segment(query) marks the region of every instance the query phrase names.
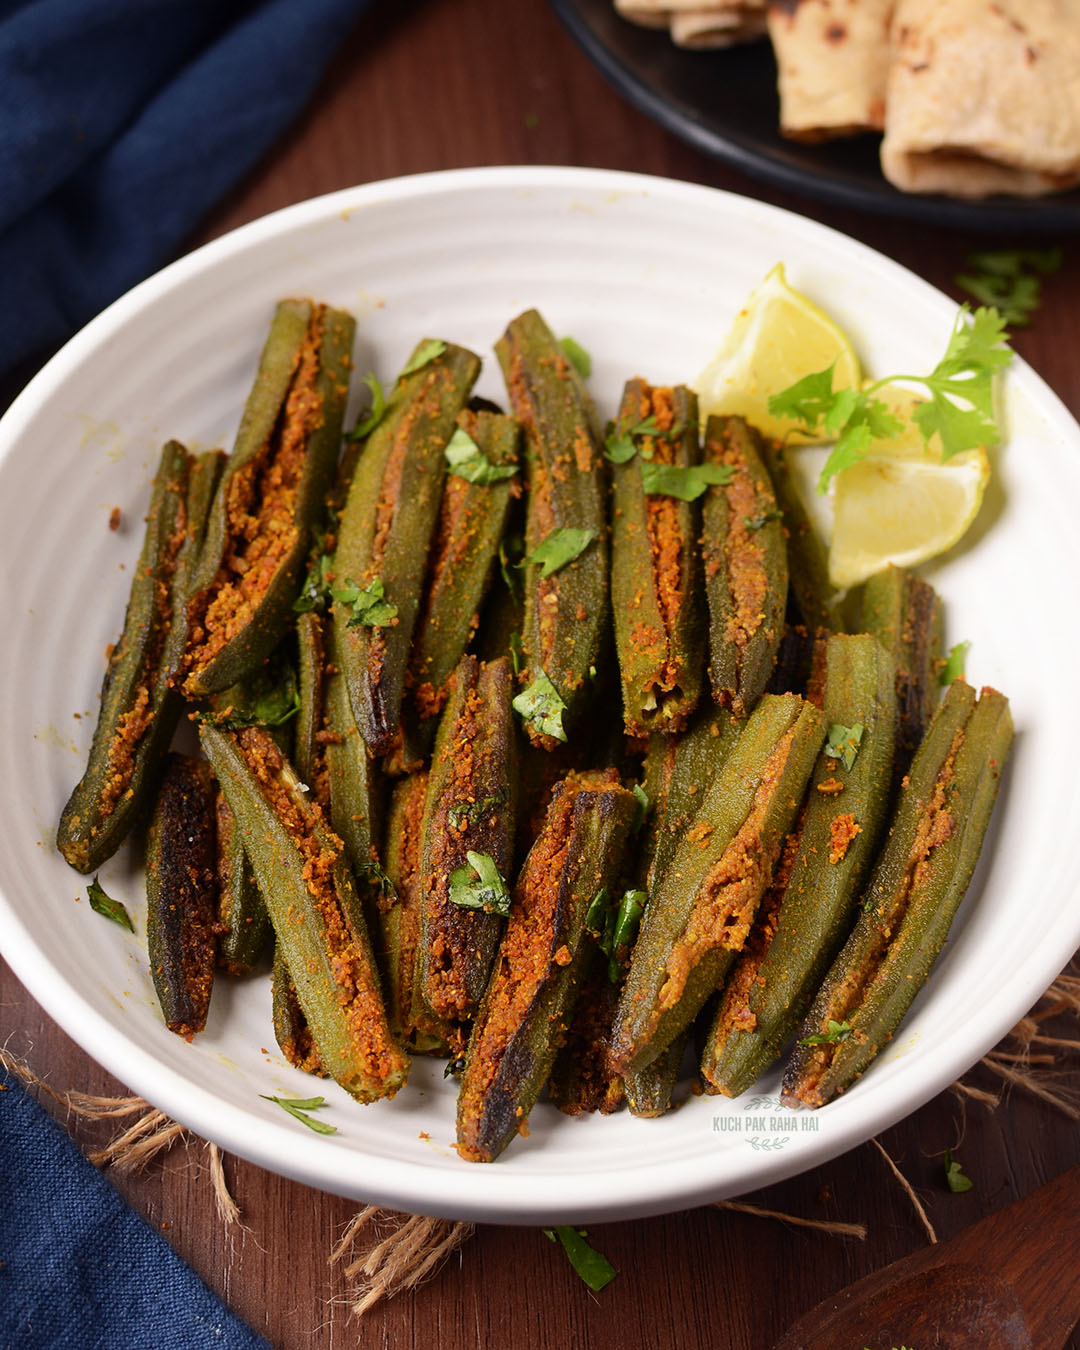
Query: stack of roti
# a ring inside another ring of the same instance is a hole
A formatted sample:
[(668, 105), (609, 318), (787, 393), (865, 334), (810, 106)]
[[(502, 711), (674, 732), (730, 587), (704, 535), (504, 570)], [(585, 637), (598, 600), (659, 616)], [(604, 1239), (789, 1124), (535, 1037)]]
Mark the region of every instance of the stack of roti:
[[(767, 6), (727, 3), (715, 9), (716, 37), (722, 29), (728, 42), (746, 39), (763, 18), (777, 58), (783, 135), (813, 142), (868, 130), (883, 132), (881, 159), (885, 176), (901, 190), (978, 197), (994, 194), (1037, 195), (1063, 190), (1080, 183), (1080, 0), (768, 0)], [(654, 0), (615, 0), (622, 13), (638, 18), (648, 8), (650, 22), (676, 29), (679, 12)], [(692, 12), (698, 33), (709, 32), (703, 3)]]

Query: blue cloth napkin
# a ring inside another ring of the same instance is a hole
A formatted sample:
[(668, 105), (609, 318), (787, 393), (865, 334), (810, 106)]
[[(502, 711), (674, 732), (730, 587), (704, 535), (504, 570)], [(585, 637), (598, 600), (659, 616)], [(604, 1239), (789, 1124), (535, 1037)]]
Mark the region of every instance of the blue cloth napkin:
[(138, 1216), (12, 1076), (0, 1076), (0, 1345), (6, 1350), (220, 1350), (270, 1350), (268, 1343), (232, 1314), (142, 1218)]
[(168, 260), (214, 203), (249, 170), (303, 108), (335, 50), (369, 0), (0, 0), (0, 373), (59, 344), (120, 294)]

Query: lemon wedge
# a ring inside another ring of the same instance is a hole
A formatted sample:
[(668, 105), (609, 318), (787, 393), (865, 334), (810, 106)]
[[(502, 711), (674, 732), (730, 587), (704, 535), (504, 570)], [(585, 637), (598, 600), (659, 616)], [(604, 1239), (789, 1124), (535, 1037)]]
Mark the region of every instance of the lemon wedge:
[(742, 415), (769, 439), (787, 435), (790, 442), (810, 443), (817, 439), (797, 430), (793, 420), (774, 416), (768, 412), (768, 398), (807, 375), (835, 365), (833, 388), (858, 387), (862, 378), (859, 361), (846, 334), (819, 308), (787, 283), (783, 263), (778, 263), (748, 298), (723, 343), (692, 385), (699, 398), (701, 415)]
[(829, 563), (830, 582), (839, 588), (857, 585), (887, 565), (912, 566), (946, 551), (963, 536), (978, 512), (990, 474), (990, 463), (983, 447), (965, 451), (943, 462), (937, 436), (926, 446), (910, 416), (919, 402), (907, 391), (886, 386), (876, 392), (906, 423), (898, 438), (874, 443), (867, 457), (836, 475)]

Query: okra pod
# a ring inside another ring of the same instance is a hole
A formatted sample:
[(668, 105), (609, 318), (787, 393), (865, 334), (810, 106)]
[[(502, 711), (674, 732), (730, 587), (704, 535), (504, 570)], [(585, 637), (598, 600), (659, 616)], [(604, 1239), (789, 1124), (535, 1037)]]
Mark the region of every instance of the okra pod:
[(760, 449), (782, 515), (790, 568), (790, 582), (802, 622), (809, 631), (842, 631), (836, 610), (837, 592), (829, 578), (827, 549), (811, 519), (795, 481), (790, 459), (791, 449), (784, 444), (762, 440)]
[(625, 1100), (631, 1114), (640, 1118), (659, 1118), (670, 1109), (672, 1095), (678, 1082), (690, 1029), (689, 1027), (676, 1036), (666, 1049), (647, 1065), (637, 1071), (628, 1073), (621, 1079)]
[(458, 1055), (465, 1043), (460, 1031), (432, 1013), (420, 995), (417, 966), (421, 941), (421, 863), (424, 814), (429, 775), (422, 772), (408, 777), (396, 784), (390, 799), (385, 854), (389, 887), (378, 898), (378, 909), (390, 1025), (396, 1037), (419, 1052), (444, 1052), (449, 1044)]
[(599, 890), (615, 888), (638, 807), (633, 794), (620, 786), (615, 772), (571, 775), (555, 795), (542, 833), (533, 846), (515, 886), (511, 912), (489, 984), (470, 1039), (458, 1103), (457, 1149), (469, 1161), (493, 1161), (526, 1123), (528, 1114), (551, 1070), (560, 1041), (569, 1024), (585, 961), (593, 955), (585, 917)]
[(272, 1016), (275, 1038), (287, 1061), (295, 1067), (317, 1076), (327, 1076), (297, 997), (295, 986), (281, 952), (275, 947), (272, 975)]
[(893, 1035), (936, 960), (973, 873), (986, 832), (1013, 733), (1007, 698), (985, 687), (977, 701), (974, 690), (960, 679), (952, 684), (913, 761), (886, 844), (874, 870), (856, 925), (817, 993), (784, 1076), (783, 1099), (788, 1105), (818, 1107), (849, 1088)]
[(327, 672), (327, 654), (322, 616), (313, 610), (299, 614), (296, 625), (298, 649), (298, 709), (293, 736), (293, 760), (301, 780), (307, 784), (325, 811), (330, 808), (329, 789), (324, 753), (325, 711), (324, 703)]
[(428, 555), (437, 522), (446, 465), (444, 454), (480, 367), (479, 358), (465, 349), (437, 341), (421, 342), (393, 388), (382, 419), (371, 433), (354, 474), (340, 522), (334, 565), (333, 613), (336, 657), (344, 672), (356, 721), (372, 752), (380, 756), (391, 751), (400, 720), (406, 673)]
[(704, 797), (693, 824), (683, 835), (669, 867), (649, 899), (622, 992), (613, 1032), (610, 1068), (613, 1073), (634, 1072), (654, 1060), (692, 1021), (744, 943), (759, 902), (769, 882), (825, 734), (824, 718), (816, 708), (794, 695), (764, 695)]
[[(524, 430), (528, 484), (524, 625), (522, 639), (525, 667), (521, 678), (527, 686), (516, 702), (532, 742), (550, 750), (575, 730), (590, 695), (590, 670), (595, 669), (609, 625), (608, 556), (606, 509), (607, 478), (594, 409), (581, 377), (563, 354), (546, 323), (534, 309), (513, 320), (496, 346), (513, 413)], [(584, 549), (555, 570), (535, 556), (538, 549), (572, 537), (561, 532), (576, 531)]]
[(377, 886), (382, 884), (377, 848), (381, 826), (381, 780), (377, 766), (356, 724), (345, 681), (336, 661), (331, 628), (329, 651), (330, 660), (325, 689), (325, 761), (329, 792), (331, 826), (345, 844), (346, 853), (357, 876)]
[(895, 660), (897, 713), (894, 782), (898, 785), (906, 772), (930, 722), (938, 702), (944, 626), (943, 604), (932, 586), (906, 569), (891, 565), (865, 582), (862, 598), (862, 631), (874, 634)]
[(222, 793), (216, 793), (218, 903), (218, 962), (235, 976), (248, 975), (260, 964), (272, 940), (272, 927), (238, 828), (232, 811)]
[(338, 1083), (363, 1102), (393, 1095), (406, 1079), (409, 1060), (390, 1032), (360, 901), (342, 845), (266, 730), (251, 726), (234, 735), (203, 722), (199, 736), (242, 832), (245, 846), (274, 926), (276, 939), (324, 1066)]
[(763, 905), (761, 918), (729, 978), (702, 1057), (702, 1073), (708, 1089), (737, 1097), (777, 1059), (803, 1017), (826, 972), (850, 929), (852, 914), (877, 850), (888, 808), (896, 715), (893, 660), (874, 637), (834, 635), (827, 641), (824, 713), (830, 728), (829, 741), (817, 759), (804, 819), (786, 868), (782, 867)]
[(149, 826), (146, 867), (147, 883), (147, 940), (153, 981), (168, 1028), (189, 1040), (205, 1026), (213, 984), (216, 942), (217, 897), (214, 786), (209, 767), (204, 761), (172, 753), (168, 759)]
[[(450, 678), (478, 628), (481, 610), (514, 495), (521, 490), (518, 476), (490, 481), (470, 481), (450, 468), (445, 480), (425, 586), (424, 597), (407, 675), (412, 703), (422, 724), (429, 726), (428, 745), (436, 727), (433, 720), (447, 703)], [(456, 422), (490, 464), (502, 470), (518, 464), (519, 429), (513, 419), (500, 414), (466, 409), (460, 413)]]
[(513, 682), (507, 658), (485, 664), (465, 655), (457, 666), (435, 744), (424, 812), (420, 891), (421, 940), (416, 974), (418, 991), (437, 1016), (459, 1023), (473, 1018), (485, 990), (503, 922), (499, 913), (461, 906), (455, 899), (454, 875), (470, 867), (470, 854), (486, 856), (503, 879), (512, 875), (516, 814), (516, 735), (511, 708)]
[(193, 698), (223, 690), (253, 670), (268, 656), (289, 627), (304, 575), (312, 528), (319, 522), (337, 464), (348, 386), (354, 323), (349, 315), (306, 300), (286, 300), (278, 304), (234, 446), (214, 502), (204, 548), (188, 607), (190, 634), (185, 659), (184, 693)]
[(697, 398), (690, 389), (654, 387), (637, 378), (625, 386), (615, 431), (628, 437), (634, 428), (646, 423), (656, 426), (656, 434), (640, 433), (638, 454), (613, 467), (613, 509), (611, 589), (626, 734), (643, 737), (654, 731), (680, 732), (701, 696), (705, 665), (705, 619), (701, 597), (699, 552), (700, 514), (695, 503), (645, 490), (644, 468), (649, 465), (694, 466), (699, 459)]
[(751, 710), (771, 678), (783, 632), (788, 588), (788, 560), (781, 513), (761, 454), (762, 437), (739, 417), (710, 417), (707, 424), (703, 458), (706, 463), (729, 469), (730, 481), (708, 488), (704, 499), (702, 548), (709, 615), (709, 673), (715, 701), (741, 715)]
[(117, 850), (147, 800), (154, 774), (171, 740), (181, 710), (180, 696), (169, 686), (174, 667), (170, 637), (182, 605), (190, 558), (201, 542), (200, 498), (190, 490), (206, 483), (216, 461), (211, 456), (196, 462), (177, 441), (165, 444), (154, 480), (142, 549), (133, 575), (122, 634), (111, 652), (102, 686), (99, 711), (86, 769), (64, 808), (57, 831), (57, 847), (69, 863), (83, 874), (95, 871)]
[(596, 1112), (609, 1115), (620, 1107), (624, 1096), (622, 1080), (609, 1074), (606, 1063), (611, 1025), (618, 997), (618, 986), (608, 978), (608, 960), (596, 951), (582, 982), (565, 1043), (558, 1051), (548, 1085), (549, 1098), (564, 1114), (573, 1115)]

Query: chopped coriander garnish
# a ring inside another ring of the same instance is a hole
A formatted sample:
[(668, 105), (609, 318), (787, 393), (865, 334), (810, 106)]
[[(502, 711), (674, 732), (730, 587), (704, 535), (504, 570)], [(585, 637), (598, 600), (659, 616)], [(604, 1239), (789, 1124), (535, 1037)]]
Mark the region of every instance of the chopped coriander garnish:
[(459, 829), (463, 823), (475, 823), (490, 811), (494, 810), (507, 803), (509, 796), (507, 789), (503, 788), (475, 802), (460, 802), (450, 806), (448, 812), (450, 824)]
[(318, 535), (312, 551), (314, 555), (300, 594), (294, 602), (292, 607), (294, 612), (301, 613), (312, 611), (323, 611), (330, 596), (330, 583), (332, 572), (332, 555), (319, 548), (320, 539)]
[(612, 904), (608, 889), (602, 888), (593, 899), (586, 914), (585, 925), (597, 942), (601, 951), (608, 959), (608, 975), (611, 983), (617, 983), (622, 972), (621, 950), (628, 950), (633, 946), (642, 914), (647, 900), (647, 892), (635, 888), (626, 890), (618, 904)]
[(829, 1018), (827, 1032), (811, 1035), (800, 1040), (798, 1044), (809, 1045), (834, 1044), (850, 1038), (853, 1033), (851, 1026), (846, 1020), (839, 1023)]
[(393, 883), (388, 875), (376, 860), (371, 859), (360, 867), (360, 872), (364, 880), (376, 887), (381, 895), (386, 898), (395, 898), (397, 893)]
[(572, 337), (567, 336), (559, 339), (559, 347), (581, 377), (588, 378), (591, 374), (592, 366), (591, 357), (588, 351)]
[(596, 531), (586, 528), (562, 527), (550, 532), (517, 566), (541, 565), (540, 580), (545, 579), (579, 557), (596, 537)]
[(1001, 435), (993, 411), (993, 376), (1013, 359), (1003, 319), (996, 308), (978, 308), (972, 317), (966, 304), (958, 314), (944, 357), (928, 375), (896, 374), (877, 381), (862, 390), (832, 388), (834, 367), (810, 374), (777, 395), (770, 396), (768, 404), (771, 414), (800, 422), (809, 433), (823, 432), (836, 441), (818, 481), (818, 491), (824, 493), (834, 475), (864, 458), (875, 440), (896, 438), (903, 429), (903, 423), (874, 392), (889, 384), (920, 384), (929, 397), (915, 408), (912, 417), (927, 444), (936, 432), (941, 439), (943, 461), (966, 450), (997, 443)]
[(770, 521), (783, 519), (783, 513), (779, 510), (768, 510), (752, 518), (744, 518), (745, 527), (749, 530), (756, 531), (761, 529)]
[(1043, 250), (983, 251), (970, 254), (966, 262), (971, 270), (954, 278), (957, 285), (971, 294), (978, 302), (997, 307), (1005, 322), (1017, 327), (1027, 326), (1041, 301), (1042, 277), (1059, 271), (1062, 259), (1060, 247)]
[(90, 905), (94, 911), (134, 933), (134, 925), (124, 904), (110, 897), (101, 886), (97, 877), (86, 887)]
[(262, 667), (243, 681), (239, 687), (238, 702), (197, 714), (195, 719), (225, 730), (237, 730), (251, 726), (275, 727), (283, 725), (296, 715), (300, 706), (299, 690), (295, 668), (290, 661), (275, 653)]
[(449, 874), (449, 900), (462, 908), (480, 910), (505, 916), (510, 913), (511, 896), (494, 860), (490, 854), (466, 850), (466, 856), (469, 866), (456, 869)]
[(568, 1226), (560, 1226), (553, 1229), (545, 1228), (541, 1230), (551, 1242), (560, 1242), (577, 1275), (595, 1292), (601, 1292), (618, 1273), (607, 1259), (587, 1242), (585, 1231)]
[(605, 927), (607, 913), (610, 906), (610, 897), (607, 888), (603, 887), (597, 893), (593, 899), (586, 913), (585, 923), (587, 930), (598, 936), (602, 935)]
[(864, 725), (857, 723), (849, 727), (836, 723), (829, 726), (827, 743), (824, 749), (825, 756), (842, 760), (845, 768), (850, 771), (855, 761), (864, 731)]
[(512, 668), (515, 676), (519, 674), (524, 665), (524, 656), (522, 646), (522, 638), (519, 632), (515, 631), (510, 634), (508, 645)]
[(641, 466), (643, 491), (648, 495), (662, 495), (671, 496), (686, 502), (691, 502), (703, 495), (710, 485), (723, 486), (732, 480), (734, 470), (729, 465), (701, 464), (684, 467), (644, 461)]
[(289, 1099), (263, 1094), (258, 1094), (264, 1099), (274, 1102), (295, 1118), (317, 1133), (326, 1134), (336, 1133), (337, 1127), (312, 1118), (308, 1113), (325, 1105), (325, 1100), (322, 1096), (305, 1099)]
[(518, 471), (517, 465), (496, 465), (486, 457), (475, 440), (459, 427), (454, 432), (444, 451), (449, 473), (475, 484), (486, 486), (515, 476)]
[(419, 348), (402, 369), (397, 378), (401, 379), (421, 369), (442, 355), (447, 349), (447, 344), (441, 340), (431, 340), (423, 344)]
[(351, 606), (353, 612), (346, 626), (350, 628), (358, 626), (379, 627), (390, 626), (398, 612), (397, 606), (386, 600), (384, 586), (381, 577), (375, 577), (366, 586), (360, 587), (350, 578), (346, 578), (343, 586), (331, 588), (332, 598), (345, 606)]
[(965, 675), (966, 656), (971, 646), (970, 641), (963, 641), (954, 645), (949, 651), (939, 679), (941, 686), (947, 686), (957, 679), (963, 679)]
[(635, 436), (655, 435), (674, 434), (661, 432), (654, 415), (650, 415), (622, 434), (615, 433), (614, 423), (605, 438), (605, 455), (611, 463), (621, 464), (630, 461), (638, 451), (634, 441)]
[(386, 398), (382, 385), (372, 371), (363, 377), (362, 383), (368, 386), (371, 392), (371, 399), (367, 413), (359, 420), (349, 436), (350, 440), (356, 441), (366, 438), (382, 420), (386, 409)]
[(973, 1186), (972, 1180), (963, 1173), (960, 1163), (952, 1158), (951, 1149), (946, 1148), (944, 1157), (946, 1182), (951, 1192), (956, 1193), (961, 1193), (971, 1190)]
[(637, 822), (637, 828), (642, 824), (651, 806), (650, 798), (642, 785), (635, 783), (632, 790), (639, 806)]
[(522, 717), (526, 724), (530, 726), (539, 734), (548, 736), (561, 741), (568, 740), (561, 720), (567, 706), (543, 669), (524, 691), (513, 699), (512, 706)]

